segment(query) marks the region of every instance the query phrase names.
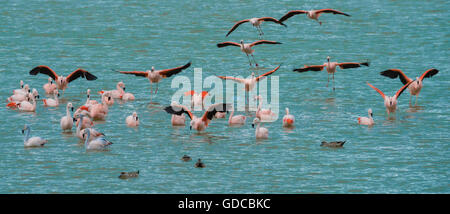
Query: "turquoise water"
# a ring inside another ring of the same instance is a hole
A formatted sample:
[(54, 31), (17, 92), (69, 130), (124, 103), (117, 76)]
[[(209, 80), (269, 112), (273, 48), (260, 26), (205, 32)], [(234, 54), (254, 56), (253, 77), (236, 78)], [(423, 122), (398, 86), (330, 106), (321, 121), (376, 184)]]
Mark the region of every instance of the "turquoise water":
[[(363, 4), (358, 1), (175, 1), (16, 1), (4, 1), (0, 10), (0, 65), (2, 106), (0, 112), (3, 124), (0, 128), (0, 193), (450, 193), (449, 172), (449, 91), (450, 76), (447, 71), (449, 51), (449, 6), (447, 1), (371, 1)], [(162, 80), (157, 95), (150, 100), (150, 85), (147, 79), (115, 73), (110, 69), (139, 70), (174, 67), (192, 60), (193, 66), (180, 74), (193, 80), (193, 67), (202, 68), (204, 77), (211, 75), (248, 75), (256, 69), (249, 67), (246, 57), (236, 48), (217, 48), (214, 44), (225, 41), (257, 41), (257, 32), (248, 24), (242, 25), (226, 39), (225, 34), (235, 21), (251, 17), (272, 16), (278, 19), (291, 9), (314, 9), (333, 8), (353, 15), (349, 17), (328, 14), (321, 16), (322, 26), (300, 14), (286, 21), (288, 28), (270, 23), (263, 24), (264, 39), (282, 41), (283, 45), (262, 45), (255, 48), (255, 57), (262, 68), (256, 72), (267, 71), (282, 63), (282, 67), (274, 74), (280, 81), (280, 109), (289, 108), (296, 118), (296, 128), (290, 132), (281, 128), (281, 120), (265, 124), (270, 133), (269, 140), (255, 141), (250, 119), (241, 128), (229, 128), (226, 120), (214, 120), (204, 134), (198, 134), (187, 127), (173, 128), (170, 124), (170, 116), (161, 109), (170, 103), (169, 98), (177, 89), (170, 88), (172, 78)], [(136, 101), (111, 106), (106, 122), (95, 124), (114, 143), (108, 152), (87, 152), (75, 136), (60, 133), (59, 119), (65, 114), (65, 104), (70, 101), (77, 107), (85, 102), (85, 90), (114, 89), (117, 81), (124, 81), (128, 92), (135, 93)], [(21, 79), (44, 95), (42, 87), (47, 81), (46, 75), (31, 76), (27, 73), (39, 64), (47, 65), (64, 76), (80, 66), (98, 76), (97, 81), (76, 80), (70, 84), (63, 97), (63, 104), (56, 108), (45, 108), (39, 100), (36, 113), (22, 113), (7, 109), (5, 99), (17, 88)], [(408, 107), (409, 91), (400, 96), (398, 111), (393, 119), (387, 117), (381, 97), (366, 85), (366, 80), (391, 96), (402, 86), (401, 82), (380, 76), (378, 72), (391, 68), (399, 68), (412, 78), (432, 67), (439, 69), (438, 75), (424, 81), (417, 107)], [(327, 72), (295, 73), (292, 69), (308, 64), (324, 63), (328, 55), (338, 61), (371, 61), (371, 67), (338, 71), (335, 76), (336, 91), (326, 87)], [(49, 141), (44, 148), (25, 149), (20, 131), (25, 123), (32, 126), (32, 135), (44, 137)], [(372, 108), (376, 125), (370, 128), (356, 124), (357, 116), (367, 116), (367, 108)], [(143, 124), (137, 129), (127, 128), (124, 119), (136, 110)], [(348, 140), (343, 149), (328, 149), (318, 146), (322, 141)], [(186, 153), (194, 159), (202, 158), (207, 167), (202, 169), (194, 168), (194, 161), (184, 163), (180, 159)], [(138, 179), (122, 180), (117, 178), (121, 171), (141, 171)]]

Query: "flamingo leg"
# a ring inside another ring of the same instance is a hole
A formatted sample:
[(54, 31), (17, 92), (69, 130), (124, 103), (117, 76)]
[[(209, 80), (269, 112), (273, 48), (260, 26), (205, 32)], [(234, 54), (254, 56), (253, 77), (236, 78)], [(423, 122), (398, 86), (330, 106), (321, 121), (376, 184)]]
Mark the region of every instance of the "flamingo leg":
[(418, 95), (416, 95), (415, 106), (417, 106)]
[(258, 66), (258, 64), (255, 59), (252, 53), (251, 55), (256, 67)]
[(326, 87), (328, 87), (329, 83), (329, 74), (327, 74), (327, 83)]
[(156, 83), (156, 87), (155, 94), (157, 93), (158, 89), (158, 83)]
[(150, 82), (151, 86), (151, 89), (150, 94), (154, 93), (153, 92), (153, 89), (152, 88), (153, 84), (151, 83)]
[(335, 87), (334, 76), (334, 72), (332, 77), (333, 83), (333, 91), (335, 91)]
[(250, 66), (252, 66), (252, 64), (250, 58), (248, 54), (245, 55), (247, 55)]
[(258, 27), (261, 33), (261, 35), (265, 35), (264, 34), (261, 27), (260, 26)]

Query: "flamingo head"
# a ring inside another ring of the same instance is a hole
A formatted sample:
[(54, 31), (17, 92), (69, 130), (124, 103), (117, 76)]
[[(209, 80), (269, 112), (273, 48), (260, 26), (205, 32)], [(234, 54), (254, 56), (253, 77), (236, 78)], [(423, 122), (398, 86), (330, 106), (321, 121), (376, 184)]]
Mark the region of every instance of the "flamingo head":
[(29, 94), (31, 92), (29, 88), (29, 85), (27, 84), (25, 84), (23, 88), (25, 89), (25, 92), (26, 90)]
[(24, 86), (24, 84), (22, 80), (20, 80), (20, 85), (22, 89)]
[(372, 117), (373, 117), (372, 109), (370, 108), (369, 107), (368, 112), (371, 118)]
[(154, 66), (152, 66), (151, 71), (152, 72), (156, 71), (155, 70)]
[(90, 89), (87, 89), (87, 98), (90, 98)]
[(327, 56), (327, 61), (330, 62), (330, 56)]
[(23, 129), (22, 130), (22, 134), (24, 134), (25, 130), (29, 129), (30, 127), (26, 124), (25, 124)]
[(244, 42), (243, 40), (242, 40), (240, 40), (240, 44), (242, 44), (243, 46)]
[(252, 126), (253, 129), (255, 126), (255, 124), (259, 124), (260, 123), (260, 119), (259, 118), (255, 118), (253, 121)]
[(67, 109), (69, 109), (70, 108), (73, 113), (74, 109), (73, 106), (71, 102), (70, 101), (67, 105)]
[(134, 117), (137, 122), (139, 119), (136, 112), (133, 112), (132, 117), (133, 115), (133, 119)]
[(125, 89), (125, 84), (121, 81), (119, 82), (118, 82), (117, 86), (123, 89), (124, 91)]

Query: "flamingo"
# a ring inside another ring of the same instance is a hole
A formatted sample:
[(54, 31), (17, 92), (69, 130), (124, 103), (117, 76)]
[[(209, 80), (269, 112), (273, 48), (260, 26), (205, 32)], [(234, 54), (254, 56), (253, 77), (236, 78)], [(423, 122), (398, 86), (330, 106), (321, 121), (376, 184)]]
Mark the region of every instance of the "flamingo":
[(66, 107), (66, 116), (62, 117), (60, 121), (60, 125), (62, 130), (64, 131), (68, 130), (70, 131), (72, 129), (73, 125), (73, 120), (74, 120), (71, 115), (70, 111), (74, 112), (73, 111), (74, 109), (72, 103), (69, 102)]
[(99, 103), (95, 100), (91, 100), (90, 97), (90, 89), (87, 89), (87, 99), (84, 105), (84, 106), (89, 107), (92, 105), (98, 104)]
[(229, 41), (221, 43), (218, 43), (217, 46), (219, 48), (230, 46), (235, 46), (240, 47), (241, 51), (247, 55), (250, 66), (252, 66), (252, 64), (250, 60), (249, 55), (251, 55), (253, 60), (255, 64), (255, 66), (258, 66), (257, 62), (255, 60), (253, 55), (254, 51), (252, 48), (253, 46), (261, 44), (283, 44), (275, 41), (263, 40), (256, 41), (252, 43), (245, 43), (245, 45), (243, 40), (241, 40), (240, 43), (230, 42)]
[(367, 81), (367, 85), (368, 85), (376, 91), (382, 96), (384, 100), (384, 104), (386, 108), (388, 115), (391, 113), (395, 113), (395, 112), (397, 108), (397, 100), (398, 98), (403, 92), (412, 82), (410, 82), (406, 84), (401, 88), (397, 91), (395, 95), (391, 97), (387, 96), (380, 90), (369, 83)]
[(53, 80), (50, 76), (48, 79), (48, 83), (44, 84), (43, 87), (46, 93), (47, 94), (51, 94), (56, 88), (57, 90), (57, 85), (55, 84), (53, 84)]
[(328, 79), (327, 86), (328, 88), (329, 80), (329, 74), (332, 74), (333, 84), (333, 90), (335, 90), (334, 83), (334, 74), (336, 71), (337, 66), (338, 66), (342, 69), (346, 69), (353, 68), (361, 67), (362, 65), (367, 66), (369, 66), (369, 62), (364, 62), (360, 63), (356, 62), (346, 62), (342, 63), (334, 62), (330, 62), (330, 58), (328, 55), (327, 60), (327, 62), (322, 65), (306, 65), (302, 68), (294, 69), (293, 71), (301, 72), (312, 71), (322, 71), (325, 66), (328, 74)]
[(261, 24), (265, 21), (273, 22), (285, 26), (283, 27), (287, 27), (286, 25), (276, 19), (272, 17), (262, 17), (260, 18), (255, 18), (247, 19), (236, 22), (236, 23), (228, 32), (226, 36), (226, 37), (230, 34), (238, 27), (242, 24), (248, 22), (250, 22), (259, 32), (259, 36), (265, 35), (264, 34), (261, 28)]
[(252, 127), (255, 128), (255, 124), (257, 125), (255, 131), (255, 135), (256, 139), (268, 139), (268, 129), (264, 127), (260, 127), (260, 123), (261, 123), (259, 118), (256, 118), (253, 120)]
[(89, 116), (95, 120), (103, 120), (105, 119), (107, 115), (109, 110), (108, 106), (108, 102), (111, 101), (111, 97), (106, 95), (108, 94), (107, 93), (103, 93), (102, 96), (102, 103), (96, 104), (89, 107)]
[(228, 123), (230, 126), (237, 125), (244, 125), (246, 121), (246, 116), (242, 115), (234, 115), (234, 108), (232, 105), (231, 109), (231, 113), (229, 117)]
[(435, 75), (440, 71), (436, 70), (438, 69), (432, 68), (424, 72), (420, 77), (416, 77), (414, 81), (408, 77), (399, 69), (391, 69), (380, 72), (381, 75), (392, 78), (393, 79), (399, 77), (399, 78), (403, 84), (408, 84), (406, 83), (412, 82), (410, 86), (408, 87), (410, 94), (410, 105), (411, 103), (411, 99), (414, 94), (416, 97), (415, 101), (415, 105), (417, 105), (417, 100), (420, 92), (423, 86), (423, 82), (422, 84), (424, 78), (430, 78)]
[[(263, 74), (257, 77), (256, 78), (254, 72), (252, 72), (251, 77), (246, 79), (237, 78), (228, 76), (217, 76), (220, 78), (226, 80), (232, 80), (236, 82), (244, 84), (245, 88), (245, 91), (249, 92), (250, 91), (255, 87), (256, 83), (263, 79), (263, 78), (272, 74), (279, 69), (281, 65), (280, 65), (274, 69)], [(247, 100), (248, 102), (248, 97)]]
[(358, 117), (358, 124), (363, 125), (371, 126), (375, 124), (374, 123), (372, 109), (368, 109), (368, 117)]
[(86, 116), (83, 114), (81, 114), (79, 118), (79, 122), (77, 125), (76, 136), (81, 140), (85, 140), (86, 138), (86, 134), (85, 136), (86, 130), (86, 129), (90, 129), (90, 134), (91, 134), (93, 138), (89, 139), (92, 140), (97, 137), (106, 136), (102, 133), (97, 131), (91, 126), (89, 126), (85, 128), (83, 128), (84, 120), (86, 120)]
[(170, 114), (181, 115), (184, 113), (191, 119), (190, 125), (190, 129), (194, 129), (200, 132), (206, 129), (213, 118), (216, 112), (225, 112), (230, 108), (230, 104), (220, 103), (216, 104), (214, 104), (209, 107), (205, 112), (202, 117), (197, 117), (191, 113), (191, 111), (186, 107), (182, 105), (174, 105), (168, 106), (164, 108), (165, 111)]
[[(24, 84), (23, 80), (20, 80), (20, 88), (18, 89), (13, 90), (13, 94), (20, 92), (22, 92), (24, 89)], [(28, 92), (27, 90), (26, 92)]]
[(262, 96), (260, 95), (256, 96), (255, 95), (255, 100), (259, 101), (258, 102), (257, 110), (256, 113), (256, 117), (260, 119), (262, 121), (266, 122), (271, 120), (275, 115), (275, 113), (270, 110), (272, 109), (262, 109)]
[(133, 74), (137, 76), (145, 77), (150, 81), (151, 85), (151, 94), (153, 90), (152, 87), (152, 83), (156, 83), (156, 89), (155, 94), (157, 93), (158, 87), (158, 83), (161, 79), (166, 78), (179, 73), (183, 70), (188, 68), (191, 66), (191, 62), (190, 62), (186, 64), (185, 65), (174, 68), (167, 69), (161, 70), (155, 70), (152, 66), (151, 70), (143, 71), (119, 71), (120, 73), (125, 74)]
[(136, 112), (133, 112), (132, 115), (128, 116), (126, 119), (126, 124), (131, 127), (134, 127), (139, 126), (139, 120), (138, 116)]
[[(82, 106), (76, 110), (74, 114), (74, 118), (76, 119), (76, 124), (77, 128), (78, 126), (81, 122), (81, 130), (87, 128), (93, 127), (94, 125), (94, 124), (90, 116), (90, 113), (88, 112), (88, 108), (84, 106)], [(81, 115), (85, 116), (83, 120), (80, 119)]]
[(90, 139), (91, 135), (91, 128), (87, 128), (86, 130), (85, 128), (85, 134), (84, 132), (83, 136), (86, 136), (85, 142), (85, 146), (86, 150), (102, 150), (107, 148), (111, 145), (114, 144), (103, 137), (99, 137), (94, 139)]
[(26, 124), (22, 130), (22, 134), (24, 134), (26, 130), (26, 133), (24, 137), (24, 146), (27, 147), (41, 147), (45, 145), (48, 141), (40, 137), (29, 137), (31, 130), (30, 126), (27, 125)]
[(30, 95), (28, 98), (28, 101), (23, 101), (17, 104), (13, 103), (7, 104), (9, 105), (13, 104), (17, 106), (20, 111), (31, 112), (35, 112), (36, 110), (36, 98), (34, 96)]
[(204, 98), (208, 95), (208, 92), (206, 91), (202, 91), (201, 93), (197, 93), (193, 90), (187, 92), (185, 92), (185, 96), (191, 96), (191, 108), (194, 109), (194, 107), (199, 106), (203, 109), (203, 102)]
[(11, 96), (7, 98), (7, 102), (16, 102), (16, 103), (27, 100), (28, 95), (31, 93), (29, 88), (28, 90), (27, 88), (27, 92), (26, 93), (18, 92), (17, 92)]
[(39, 73), (45, 74), (52, 78), (56, 83), (59, 90), (63, 90), (63, 94), (65, 93), (64, 92), (67, 88), (69, 83), (75, 80), (80, 77), (85, 78), (89, 81), (92, 81), (97, 79), (98, 78), (86, 70), (79, 68), (74, 71), (66, 77), (57, 75), (52, 69), (47, 66), (43, 65), (39, 65), (30, 71), (30, 75), (36, 75)]
[(26, 94), (31, 92), (31, 91), (28, 84), (23, 85), (23, 81), (21, 79), (21, 87), (22, 88), (13, 90), (13, 95), (20, 94)]
[(59, 101), (58, 97), (60, 96), (58, 90), (59, 89), (55, 89), (53, 92), (54, 97), (53, 99), (51, 98), (47, 99), (43, 99), (44, 106), (49, 107), (55, 107), (59, 106)]
[(289, 113), (289, 108), (285, 108), (286, 114), (283, 118), (283, 124), (282, 126), (286, 128), (290, 128), (294, 127), (294, 124), (295, 120), (294, 116)]
[(105, 97), (106, 98), (105, 101), (105, 103), (109, 106), (113, 105), (114, 103), (114, 99), (111, 95), (111, 91), (102, 91), (104, 90), (97, 92), (102, 95), (104, 95), (102, 94), (106, 95), (104, 97), (102, 96), (102, 101)]
[(125, 85), (123, 82), (123, 91), (124, 91), (121, 98), (124, 101), (131, 101), (135, 100), (135, 96), (131, 93), (125, 92), (126, 88), (125, 89)]
[(294, 10), (290, 11), (281, 18), (279, 20), (280, 22), (284, 22), (285, 21), (291, 17), (300, 14), (306, 14), (308, 18), (315, 20), (321, 25), (323, 23), (318, 20), (318, 19), (322, 13), (329, 13), (342, 15), (346, 16), (350, 16), (351, 15), (332, 9), (322, 9), (318, 10), (312, 10), (308, 11), (302, 10)]
[(125, 86), (123, 82), (122, 81), (118, 82), (116, 86), (116, 90), (106, 91), (102, 91), (99, 93), (110, 92), (112, 98), (115, 99), (121, 99), (124, 93), (124, 89), (123, 89)]

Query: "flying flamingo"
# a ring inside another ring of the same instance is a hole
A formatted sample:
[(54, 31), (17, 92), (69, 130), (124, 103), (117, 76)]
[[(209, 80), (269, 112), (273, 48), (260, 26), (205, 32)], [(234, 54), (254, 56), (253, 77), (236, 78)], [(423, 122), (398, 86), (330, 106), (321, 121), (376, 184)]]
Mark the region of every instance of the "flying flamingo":
[(186, 107), (182, 105), (174, 105), (168, 106), (164, 108), (165, 111), (170, 114), (181, 115), (184, 113), (191, 119), (190, 125), (190, 129), (194, 129), (200, 132), (206, 129), (213, 118), (216, 112), (225, 112), (230, 108), (230, 104), (220, 103), (212, 105), (205, 111), (205, 112), (202, 117), (197, 117), (191, 113), (191, 111)]
[(360, 63), (356, 62), (346, 62), (342, 63), (334, 62), (330, 62), (330, 58), (328, 55), (327, 60), (327, 62), (322, 65), (306, 65), (302, 68), (294, 69), (293, 71), (301, 72), (312, 71), (322, 71), (325, 66), (328, 74), (328, 79), (327, 86), (328, 88), (329, 80), (329, 74), (332, 74), (333, 84), (333, 90), (335, 90), (334, 83), (334, 74), (336, 71), (337, 66), (338, 66), (342, 69), (346, 69), (353, 68), (361, 67), (362, 65), (367, 66), (369, 66), (369, 62), (364, 62)]
[(342, 15), (346, 16), (350, 16), (351, 15), (332, 9), (323, 9), (319, 10), (312, 10), (308, 11), (302, 10), (294, 10), (290, 11), (281, 18), (280, 19), (279, 21), (282, 22), (286, 21), (288, 19), (293, 16), (300, 14), (306, 14), (308, 18), (315, 20), (321, 25), (323, 23), (318, 20), (318, 19), (322, 13), (329, 13)]
[(24, 134), (26, 130), (26, 133), (24, 137), (24, 146), (27, 147), (40, 147), (44, 146), (44, 144), (48, 142), (48, 141), (40, 137), (29, 137), (31, 130), (30, 126), (26, 125), (25, 124), (24, 129), (22, 129), (22, 134)]
[(412, 82), (410, 82), (406, 84), (401, 88), (397, 91), (395, 95), (391, 97), (387, 96), (380, 90), (369, 83), (367, 81), (367, 85), (368, 85), (376, 91), (382, 96), (384, 100), (384, 104), (386, 108), (388, 115), (395, 112), (397, 108), (397, 100), (398, 98), (403, 92)]
[[(279, 66), (272, 70), (261, 75), (257, 77), (256, 78), (254, 72), (252, 72), (251, 77), (246, 79), (237, 78), (228, 76), (217, 76), (220, 78), (226, 80), (232, 80), (236, 82), (241, 83), (245, 85), (245, 91), (249, 92), (250, 91), (255, 87), (256, 83), (263, 79), (263, 78), (272, 74), (279, 69), (281, 65), (279, 65)], [(248, 97), (247, 100), (248, 102)]]
[(206, 91), (202, 91), (201, 93), (197, 93), (193, 90), (187, 92), (185, 92), (185, 96), (191, 96), (191, 108), (194, 109), (194, 107), (199, 106), (203, 109), (203, 102), (204, 98), (208, 95), (208, 92)]
[(363, 125), (372, 126), (374, 123), (372, 109), (368, 109), (368, 117), (358, 117), (358, 124)]
[(53, 83), (53, 80), (50, 76), (48, 79), (48, 83), (44, 84), (44, 86), (43, 87), (46, 93), (47, 94), (51, 94), (56, 88), (57, 90), (57, 85)]
[(126, 124), (131, 127), (134, 127), (139, 126), (139, 120), (138, 116), (136, 112), (133, 112), (132, 115), (128, 116), (126, 119)]
[(49, 107), (55, 107), (59, 106), (59, 101), (58, 97), (60, 96), (58, 90), (59, 89), (55, 89), (53, 92), (54, 98), (43, 99), (44, 106)]
[(436, 70), (438, 69), (432, 68), (424, 72), (420, 77), (416, 77), (416, 78), (417, 79), (413, 80), (408, 77), (399, 69), (391, 69), (380, 72), (381, 75), (392, 78), (393, 79), (399, 77), (399, 78), (403, 84), (408, 84), (406, 83), (412, 82), (410, 86), (408, 88), (411, 96), (410, 97), (410, 105), (411, 103), (411, 99), (414, 94), (416, 97), (415, 101), (415, 105), (417, 105), (417, 100), (420, 92), (423, 86), (423, 82), (422, 84), (424, 78), (430, 78), (435, 75), (440, 71)]
[(66, 77), (57, 75), (52, 69), (47, 66), (43, 65), (39, 65), (31, 70), (29, 73), (31, 74), (29, 75), (36, 75), (39, 73), (45, 74), (51, 77), (56, 83), (59, 90), (63, 90), (63, 94), (69, 83), (75, 80), (80, 77), (85, 78), (89, 81), (95, 80), (98, 78), (86, 70), (79, 68), (74, 71)]
[(66, 107), (66, 116), (62, 117), (60, 121), (60, 125), (62, 130), (64, 131), (68, 130), (70, 131), (72, 129), (73, 125), (73, 120), (74, 120), (71, 115), (70, 111), (74, 112), (73, 111), (74, 109), (72, 103), (69, 102)]
[(294, 116), (289, 113), (289, 108), (285, 108), (286, 114), (283, 118), (283, 124), (282, 126), (286, 128), (290, 128), (294, 127), (294, 124), (295, 120)]
[(217, 47), (220, 48), (228, 46), (235, 46), (240, 47), (241, 51), (247, 55), (250, 66), (252, 66), (251, 59), (250, 61), (249, 55), (251, 55), (253, 60), (255, 64), (255, 66), (259, 66), (258, 65), (254, 58), (253, 54), (254, 50), (252, 48), (253, 46), (261, 44), (282, 44), (282, 43), (274, 41), (262, 40), (256, 41), (252, 43), (245, 43), (245, 45), (243, 40), (241, 40), (240, 43), (230, 42), (229, 41), (217, 44)]
[(230, 126), (237, 125), (244, 125), (246, 121), (246, 116), (242, 115), (234, 115), (234, 108), (235, 107), (231, 106), (231, 113), (229, 117), (228, 123)]
[(185, 65), (174, 68), (161, 70), (155, 70), (153, 66), (151, 70), (143, 71), (119, 71), (120, 73), (125, 74), (133, 74), (137, 76), (145, 77), (150, 81), (151, 85), (151, 94), (153, 90), (152, 87), (152, 83), (156, 83), (156, 89), (155, 94), (157, 93), (158, 87), (158, 83), (161, 79), (166, 78), (179, 73), (183, 70), (189, 68), (191, 64), (191, 62), (190, 62)]
[(255, 135), (256, 139), (268, 139), (268, 129), (264, 127), (260, 127), (260, 124), (261, 122), (259, 118), (256, 118), (253, 120), (252, 127), (255, 128), (255, 124), (257, 125), (255, 131)]
[(287, 27), (286, 25), (276, 19), (272, 17), (262, 17), (260, 18), (255, 18), (247, 19), (236, 22), (236, 23), (228, 32), (226, 36), (226, 37), (230, 34), (238, 27), (242, 24), (248, 22), (250, 22), (258, 31), (260, 36), (264, 35), (264, 34), (261, 28), (261, 24), (265, 21), (273, 22), (285, 26), (283, 27)]
[(85, 146), (86, 150), (100, 150), (108, 148), (113, 143), (107, 140), (103, 137), (99, 137), (94, 139), (90, 139), (91, 137), (91, 128), (87, 128), (86, 130), (85, 128), (85, 133), (82, 135), (86, 138), (85, 142)]

